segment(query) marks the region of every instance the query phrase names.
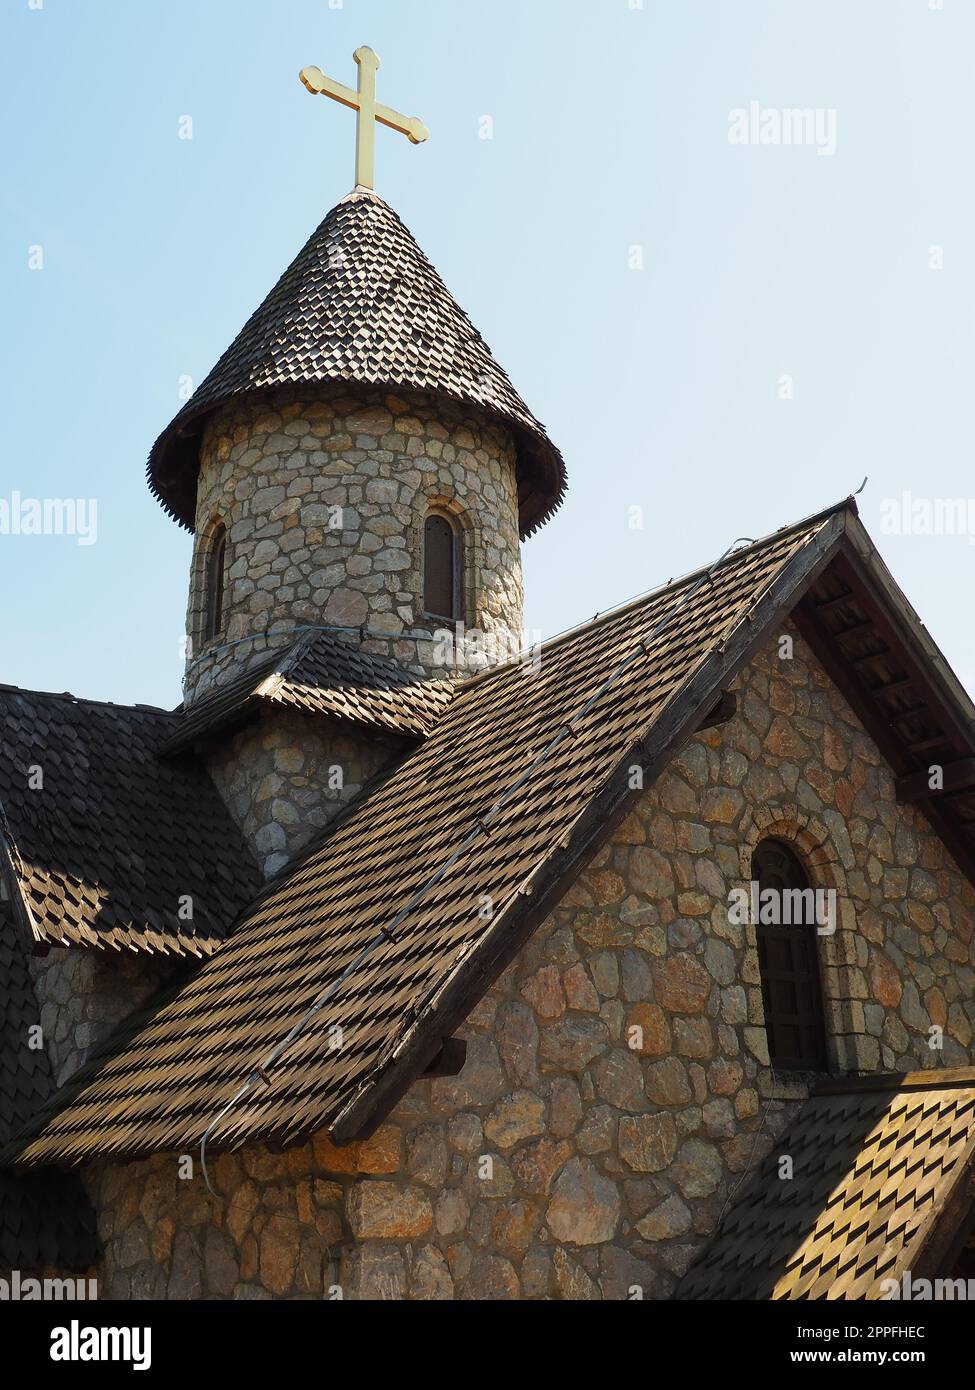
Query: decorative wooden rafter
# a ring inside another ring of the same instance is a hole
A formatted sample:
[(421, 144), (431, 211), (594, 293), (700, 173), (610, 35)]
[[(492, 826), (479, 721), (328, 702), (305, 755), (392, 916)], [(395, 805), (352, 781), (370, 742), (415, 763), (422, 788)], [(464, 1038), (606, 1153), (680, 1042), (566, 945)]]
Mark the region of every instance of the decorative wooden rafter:
[(699, 733), (727, 723), (737, 715), (738, 703), (737, 694), (726, 691), (697, 728)]
[[(975, 793), (975, 729), (945, 695), (937, 667), (925, 654), (923, 644), (891, 609), (889, 597), (853, 548), (845, 545), (830, 566), (828, 584), (843, 583), (845, 594), (826, 598), (813, 587), (793, 614), (797, 627), (877, 745), (896, 776), (898, 801), (918, 804), (965, 874), (975, 883), (975, 821), (966, 814), (965, 794)], [(945, 790), (933, 793), (928, 785), (935, 754), (945, 770)], [(855, 635), (878, 650), (858, 655), (842, 639)], [(844, 619), (832, 615), (841, 604), (854, 606), (845, 627), (833, 628)], [(890, 703), (890, 697), (904, 694), (912, 705), (906, 710)], [(887, 670), (876, 672), (877, 664), (882, 662)]]
[(466, 1041), (458, 1038), (449, 1038), (444, 1040), (443, 1045), (422, 1074), (427, 1078), (452, 1078), (460, 1074), (466, 1062), (468, 1046)]
[(964, 791), (975, 790), (975, 756), (947, 764), (943, 768), (943, 786), (935, 791), (930, 787), (931, 769), (899, 778), (896, 784), (897, 800), (902, 803), (909, 803), (927, 800)]
[(832, 611), (837, 608), (848, 603), (854, 599), (852, 592), (847, 592), (840, 595), (836, 596), (815, 604), (815, 611), (819, 614), (825, 614)]

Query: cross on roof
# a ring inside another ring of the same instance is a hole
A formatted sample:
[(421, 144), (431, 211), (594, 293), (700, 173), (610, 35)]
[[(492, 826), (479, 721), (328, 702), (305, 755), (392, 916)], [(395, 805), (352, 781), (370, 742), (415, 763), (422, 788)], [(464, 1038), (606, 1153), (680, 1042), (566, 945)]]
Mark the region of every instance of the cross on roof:
[(423, 122), (415, 117), (406, 117), (376, 101), (376, 77), (381, 61), (374, 51), (367, 47), (359, 47), (354, 54), (358, 69), (358, 91), (354, 90), (329, 78), (316, 66), (301, 69), (300, 80), (310, 93), (328, 96), (357, 112), (356, 169), (356, 186), (374, 189), (375, 153), (375, 123), (380, 123), (407, 136), (413, 144), (424, 143), (430, 136)]

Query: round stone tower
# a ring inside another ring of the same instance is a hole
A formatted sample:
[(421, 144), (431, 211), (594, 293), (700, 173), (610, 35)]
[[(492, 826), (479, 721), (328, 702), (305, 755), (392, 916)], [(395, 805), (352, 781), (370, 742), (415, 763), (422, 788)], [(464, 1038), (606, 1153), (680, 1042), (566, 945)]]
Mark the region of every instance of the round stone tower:
[[(188, 698), (206, 689), (222, 675), (266, 650), (265, 634), (277, 641), (303, 627), (320, 625), (358, 630), (369, 651), (385, 651), (407, 665), (443, 677), (444, 644), (417, 641), (417, 633), (435, 634), (451, 618), (496, 640), (496, 649), (508, 655), (519, 650), (522, 627), (522, 590), (518, 519), (516, 452), (510, 430), (462, 406), (423, 395), (407, 401), (392, 394), (341, 386), (280, 390), (264, 400), (240, 400), (219, 409), (206, 426), (202, 441), (196, 521), (197, 543), (190, 588)], [(428, 615), (424, 599), (424, 528), (429, 515), (442, 515), (455, 534), (461, 589), (454, 614)], [(207, 631), (212, 540), (227, 532), (222, 632), (210, 637)]]
[(481, 660), (509, 660), (523, 645), (520, 543), (558, 507), (566, 485), (563, 460), (398, 216), (376, 194), (359, 188), (332, 211), (152, 451), (149, 483), (170, 514), (196, 532), (188, 614), (185, 695), (187, 706), (312, 627), (339, 629), (369, 652), (390, 656), (419, 674), (446, 676), (444, 632), (464, 633)]
[[(398, 216), (373, 192), (359, 188), (331, 212), (151, 452), (149, 485), (172, 516), (195, 533), (187, 627), (186, 732), (269, 877), (281, 872), (363, 786), (428, 730), (426, 714), (410, 724), (409, 709), (449, 698), (443, 688), (416, 690), (429, 681), (463, 671), (510, 658), (523, 647), (520, 543), (558, 507), (566, 485), (563, 460)], [(388, 719), (367, 708), (370, 692), (394, 689), (408, 710)]]

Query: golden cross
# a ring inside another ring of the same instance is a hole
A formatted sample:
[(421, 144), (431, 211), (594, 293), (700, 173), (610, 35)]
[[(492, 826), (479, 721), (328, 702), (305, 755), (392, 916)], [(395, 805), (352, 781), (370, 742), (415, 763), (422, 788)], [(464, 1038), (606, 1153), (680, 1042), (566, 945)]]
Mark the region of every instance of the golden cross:
[(374, 189), (375, 157), (375, 123), (380, 123), (407, 136), (413, 144), (423, 143), (430, 137), (426, 126), (416, 117), (406, 117), (376, 101), (376, 75), (380, 66), (380, 58), (369, 47), (361, 47), (353, 53), (358, 69), (358, 91), (351, 89), (324, 75), (318, 67), (306, 67), (300, 73), (300, 80), (310, 93), (326, 95), (357, 112), (356, 169), (356, 186)]

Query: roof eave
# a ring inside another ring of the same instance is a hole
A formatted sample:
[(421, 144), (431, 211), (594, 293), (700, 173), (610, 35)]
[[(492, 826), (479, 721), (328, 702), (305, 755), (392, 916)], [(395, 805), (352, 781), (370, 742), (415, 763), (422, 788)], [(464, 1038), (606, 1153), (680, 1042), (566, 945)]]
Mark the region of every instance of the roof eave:
[(15, 923), (28, 950), (34, 955), (43, 956), (48, 954), (51, 946), (44, 939), (36, 923), (28, 901), (24, 894), (21, 877), (16, 865), (16, 847), (3, 806), (0, 801), (0, 881), (6, 890), (7, 899), (10, 903)]
[[(627, 753), (573, 830), (570, 841), (544, 862), (510, 905), (498, 915), (486, 943), (457, 968), (386, 1061), (385, 1073), (362, 1089), (328, 1126), (331, 1139), (342, 1144), (372, 1134), (435, 1054), (443, 1039), (452, 1035), (565, 894), (585, 863), (596, 853), (707, 716), (721, 690), (737, 676), (763, 642), (771, 625), (789, 611), (831, 560), (845, 537), (851, 514), (850, 507), (841, 507), (824, 525), (822, 530), (790, 563), (724, 642), (704, 659), (658, 717), (645, 737)], [(630, 770), (636, 761), (644, 767), (644, 789), (632, 790)]]
[[(959, 757), (975, 757), (975, 706), (939, 648), (894, 579), (857, 516), (850, 515), (838, 557), (844, 583), (853, 587), (852, 599), (869, 615), (873, 612), (874, 632), (889, 646), (889, 654), (910, 676), (913, 690), (943, 732)], [(838, 650), (838, 639), (824, 626), (817, 608), (807, 600), (795, 612), (797, 627), (880, 750), (896, 777), (917, 771), (921, 761), (894, 733), (895, 724), (877, 706), (878, 692), (867, 688), (852, 664)], [(975, 843), (952, 809), (950, 798), (934, 796), (916, 803), (966, 879), (975, 886)], [(930, 762), (947, 761), (942, 753), (931, 757)]]
[(404, 383), (394, 381), (364, 382), (351, 377), (318, 379), (251, 388), (201, 402), (195, 410), (191, 400), (157, 438), (146, 466), (147, 487), (169, 516), (182, 528), (193, 533), (196, 525), (195, 506), (198, 471), (198, 451), (207, 420), (218, 410), (239, 400), (269, 394), (288, 388), (357, 388), (410, 395), (437, 394), (475, 411), (510, 430), (518, 447), (518, 482), (527, 484), (524, 501), (519, 500), (519, 527), (521, 540), (526, 540), (552, 518), (564, 502), (568, 484), (564, 459), (541, 425), (534, 430), (496, 410), (460, 394), (454, 396), (445, 390), (420, 392)]

